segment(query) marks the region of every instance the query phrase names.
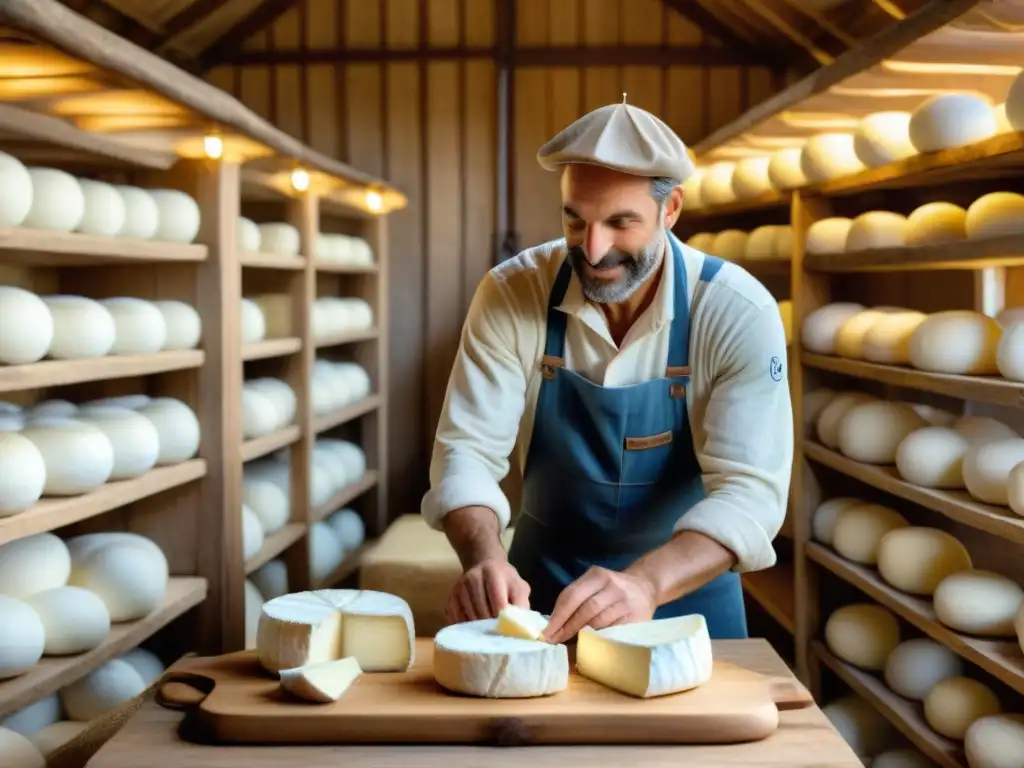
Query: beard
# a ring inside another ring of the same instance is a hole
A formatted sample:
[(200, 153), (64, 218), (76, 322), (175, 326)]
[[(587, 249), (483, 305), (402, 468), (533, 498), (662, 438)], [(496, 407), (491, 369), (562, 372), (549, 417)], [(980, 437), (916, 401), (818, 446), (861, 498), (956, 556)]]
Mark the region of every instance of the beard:
[(601, 304), (613, 304), (627, 301), (653, 273), (659, 265), (662, 251), (662, 243), (660, 239), (656, 239), (634, 254), (613, 248), (595, 265), (590, 265), (592, 270), (601, 271), (623, 266), (623, 276), (614, 282), (593, 277), (587, 270), (589, 263), (582, 245), (568, 247), (567, 257), (572, 268), (580, 282), (583, 293), (587, 300)]

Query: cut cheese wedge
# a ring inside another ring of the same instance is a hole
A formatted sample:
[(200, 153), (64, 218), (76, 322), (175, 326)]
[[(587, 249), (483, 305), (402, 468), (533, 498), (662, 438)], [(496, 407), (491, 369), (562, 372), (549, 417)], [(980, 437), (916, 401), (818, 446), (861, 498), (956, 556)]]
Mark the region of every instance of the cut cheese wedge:
[(568, 683), (569, 667), (567, 647), (498, 633), (498, 619), (486, 619), (447, 626), (438, 632), (434, 641), (433, 671), (436, 682), (447, 690), (468, 695), (489, 698), (527, 698), (545, 696), (564, 690)]
[(394, 595), (370, 590), (320, 590), (287, 594), (266, 602), (262, 607), (256, 642), (258, 660), (265, 669), (275, 672), (354, 656), (363, 672), (406, 671), (413, 664), (415, 632), (412, 614), (407, 602)]
[(548, 619), (541, 613), (510, 604), (500, 612), (498, 617), (497, 632), (501, 635), (531, 640), (542, 640), (542, 636), (548, 624)]
[(327, 703), (337, 701), (360, 675), (362, 671), (356, 658), (351, 656), (338, 660), (318, 663), (280, 671), (281, 688), (295, 696), (312, 702)]
[(686, 616), (620, 625), (597, 630), (586, 627), (577, 635), (576, 666), (580, 674), (604, 686), (635, 697), (646, 698), (676, 693), (696, 688), (709, 680), (712, 674), (712, 647), (704, 615), (695, 614)]

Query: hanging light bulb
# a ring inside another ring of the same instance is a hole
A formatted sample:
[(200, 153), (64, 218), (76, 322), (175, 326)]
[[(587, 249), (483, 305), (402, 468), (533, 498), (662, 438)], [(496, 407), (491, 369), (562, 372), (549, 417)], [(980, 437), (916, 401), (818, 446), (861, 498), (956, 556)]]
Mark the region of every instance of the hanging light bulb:
[(310, 180), (308, 172), (304, 169), (300, 167), (297, 167), (292, 170), (290, 179), (293, 189), (298, 192), (303, 192), (309, 189)]
[(223, 141), (220, 135), (216, 133), (210, 133), (204, 137), (203, 141), (204, 153), (207, 158), (215, 160), (221, 158), (223, 151)]
[(379, 192), (371, 189), (366, 192), (365, 198), (367, 207), (374, 212), (380, 212), (383, 206), (383, 199)]

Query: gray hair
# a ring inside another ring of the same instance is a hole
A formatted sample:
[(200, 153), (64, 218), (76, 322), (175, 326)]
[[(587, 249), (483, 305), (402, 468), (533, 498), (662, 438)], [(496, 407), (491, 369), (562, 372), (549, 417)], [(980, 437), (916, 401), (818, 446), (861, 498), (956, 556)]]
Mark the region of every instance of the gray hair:
[(679, 186), (681, 182), (670, 177), (655, 177), (651, 179), (651, 195), (658, 205), (662, 205), (675, 187)]

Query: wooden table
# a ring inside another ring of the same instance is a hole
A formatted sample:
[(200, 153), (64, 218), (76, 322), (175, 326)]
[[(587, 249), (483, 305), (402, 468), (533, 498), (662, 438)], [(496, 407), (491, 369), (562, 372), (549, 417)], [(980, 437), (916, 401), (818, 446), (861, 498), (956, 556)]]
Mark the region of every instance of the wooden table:
[[(749, 744), (716, 746), (621, 746), (580, 747), (572, 746), (515, 748), (442, 746), (321, 746), (296, 747), (202, 746), (180, 741), (176, 731), (181, 716), (148, 700), (116, 736), (100, 749), (88, 764), (88, 768), (263, 768), (300, 765), (312, 768), (476, 768), (483, 765), (493, 768), (564, 768), (569, 764), (596, 768), (678, 768), (683, 765), (702, 768), (862, 768), (862, 763), (817, 707), (780, 713), (780, 730), (766, 740)], [(771, 676), (793, 676), (766, 640), (716, 641), (716, 657)]]

